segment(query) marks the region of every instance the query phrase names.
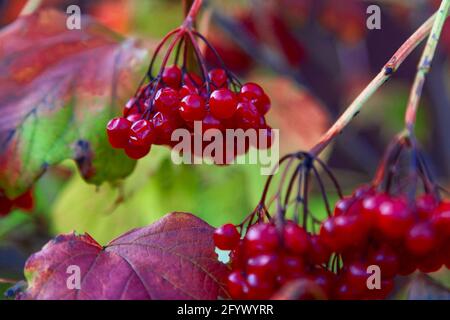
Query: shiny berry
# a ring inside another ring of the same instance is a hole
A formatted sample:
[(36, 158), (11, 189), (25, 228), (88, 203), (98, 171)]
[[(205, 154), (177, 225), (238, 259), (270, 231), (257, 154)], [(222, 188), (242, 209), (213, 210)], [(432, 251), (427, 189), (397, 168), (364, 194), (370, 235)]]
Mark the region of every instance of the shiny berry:
[(192, 88), (199, 88), (202, 86), (203, 82), (202, 80), (197, 74), (193, 73), (185, 73), (183, 77), (184, 84)]
[(433, 225), (440, 235), (441, 237), (446, 238), (450, 237), (450, 202), (442, 202), (436, 209), (432, 216), (431, 222), (432, 220)]
[(236, 227), (232, 224), (226, 224), (216, 229), (213, 235), (214, 242), (216, 246), (220, 249), (225, 250), (233, 250), (239, 244), (240, 240), (240, 235)]
[(258, 110), (261, 115), (266, 115), (269, 110), (270, 110), (271, 104), (270, 98), (265, 94), (263, 94), (263, 95), (250, 101), (256, 106)]
[(434, 248), (437, 243), (437, 239), (435, 231), (433, 229), (431, 224), (426, 222), (422, 222), (415, 225), (410, 229), (406, 236), (406, 241), (405, 239), (406, 246), (410, 252), (416, 255), (423, 255), (430, 252)]
[(240, 97), (244, 100), (246, 99), (250, 101), (253, 99), (257, 99), (262, 97), (265, 94), (263, 89), (257, 84), (249, 82), (249, 83), (244, 84), (241, 88), (240, 93)]
[(409, 211), (408, 207), (405, 201), (401, 199), (389, 199), (391, 200), (386, 200), (381, 203), (378, 210), (377, 225), (378, 229), (386, 236), (393, 238), (399, 238), (404, 236), (413, 222), (413, 218)]
[(376, 265), (380, 267), (381, 273), (381, 278), (392, 278), (396, 275), (399, 270), (399, 257), (389, 246), (385, 245), (375, 250), (374, 248), (369, 255), (368, 260), (371, 265)]
[(209, 103), (211, 113), (215, 118), (220, 119), (227, 119), (232, 117), (236, 110), (237, 102), (235, 96), (233, 92), (227, 89), (219, 89), (212, 92), (210, 96)]
[(252, 226), (248, 231), (245, 238), (246, 250), (247, 254), (252, 255), (263, 253), (269, 253), (274, 252), (277, 248), (279, 244), (279, 236), (275, 226), (271, 224), (263, 223), (259, 223)]
[(248, 293), (248, 288), (245, 277), (244, 276), (242, 272), (242, 271), (237, 270), (230, 273), (227, 278), (227, 288), (229, 292), (231, 297), (234, 299), (241, 299), (245, 298)]
[(261, 254), (252, 257), (248, 259), (247, 263), (247, 267), (246, 269), (248, 273), (253, 273), (257, 274), (262, 277), (275, 277), (279, 269), (280, 264), (278, 256), (274, 254)]
[(183, 85), (179, 91), (179, 98), (181, 99), (188, 95), (194, 94), (198, 94), (198, 90), (194, 87), (191, 87), (187, 85)]
[(163, 82), (168, 86), (174, 89), (178, 89), (180, 87), (181, 79), (181, 71), (178, 67), (174, 65), (175, 66), (166, 67), (163, 72), (162, 77)]
[(236, 112), (233, 117), (235, 123), (237, 128), (240, 128), (245, 130), (248, 129), (258, 128), (259, 118), (260, 120), (260, 115), (256, 107), (250, 102), (241, 102), (237, 104)]
[(219, 69), (214, 69), (210, 71), (209, 71), (208, 75), (212, 83), (215, 87), (216, 88), (221, 88), (226, 86), (228, 78), (226, 73), (224, 69), (221, 69), (217, 68)]
[(129, 143), (136, 146), (148, 146), (155, 142), (155, 132), (154, 128), (153, 123), (145, 119), (141, 119), (136, 122), (131, 126)]
[(179, 110), (181, 117), (186, 121), (198, 121), (202, 120), (206, 115), (205, 101), (197, 94), (191, 94), (193, 95), (188, 95), (183, 98), (180, 105)]
[(131, 126), (131, 122), (124, 118), (118, 117), (120, 118), (115, 118), (109, 121), (107, 125), (107, 131), (108, 139), (110, 143), (113, 148), (123, 148), (128, 145), (128, 140)]
[(263, 277), (257, 274), (251, 273), (247, 275), (248, 295), (247, 297), (254, 300), (269, 299), (274, 292), (274, 287), (275, 279), (270, 279), (266, 277)]
[(158, 111), (169, 114), (177, 111), (179, 104), (180, 101), (178, 91), (175, 90), (169, 87), (159, 89), (155, 96), (154, 103), (154, 104)]
[(133, 159), (137, 160), (145, 156), (149, 153), (151, 147), (149, 146), (151, 145), (145, 146), (146, 145), (141, 146), (132, 144), (129, 143), (124, 149), (127, 156)]
[(420, 218), (422, 219), (426, 219), (430, 217), (437, 206), (437, 201), (435, 197), (433, 195), (429, 194), (424, 194), (417, 197), (416, 202), (416, 209)]
[(289, 220), (285, 225), (283, 231), (283, 243), (286, 249), (293, 253), (298, 254), (304, 254), (308, 251), (309, 247), (309, 239), (308, 235), (305, 230), (293, 222)]

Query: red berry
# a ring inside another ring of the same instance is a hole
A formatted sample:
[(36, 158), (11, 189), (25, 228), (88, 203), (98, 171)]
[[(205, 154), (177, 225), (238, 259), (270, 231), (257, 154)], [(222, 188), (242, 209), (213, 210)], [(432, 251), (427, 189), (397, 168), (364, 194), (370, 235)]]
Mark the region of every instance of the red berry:
[(293, 222), (289, 220), (284, 227), (283, 233), (284, 239), (283, 243), (286, 249), (295, 254), (303, 254), (307, 252), (309, 248), (309, 239), (308, 235), (305, 230)]
[(194, 87), (191, 87), (187, 85), (183, 85), (179, 91), (179, 98), (181, 99), (188, 95), (193, 94), (198, 94), (198, 90)]
[(368, 258), (369, 264), (376, 265), (380, 267), (381, 274), (382, 278), (388, 279), (389, 278), (393, 278), (397, 273), (399, 269), (399, 258), (395, 252), (389, 247), (385, 245), (376, 250), (372, 250)]
[(381, 193), (381, 194), (370, 195), (363, 199), (362, 201), (361, 208), (362, 214), (363, 214), (368, 217), (372, 217), (374, 221), (378, 216), (379, 212), (379, 208), (382, 203), (387, 200), (389, 200), (389, 196), (385, 194)]
[(369, 197), (375, 195), (376, 195), (376, 193), (373, 187), (374, 186), (366, 185), (362, 185), (357, 188), (356, 188), (352, 194), (353, 197), (356, 198)]
[(247, 267), (246, 269), (248, 273), (253, 273), (258, 275), (264, 278), (271, 277), (275, 277), (279, 269), (279, 259), (277, 255), (273, 254), (261, 254), (252, 257), (248, 259), (247, 263)]
[(413, 222), (413, 218), (409, 211), (406, 201), (397, 198), (383, 201), (379, 207), (377, 221), (377, 225), (380, 231), (386, 236), (393, 238), (399, 238), (404, 236), (412, 224)]
[(240, 93), (240, 97), (245, 100), (245, 99), (249, 100), (256, 99), (260, 98), (265, 94), (263, 89), (257, 84), (249, 82), (249, 83), (244, 84), (241, 88)]
[(221, 88), (226, 86), (228, 78), (226, 73), (225, 70), (221, 69), (214, 69), (210, 71), (209, 71), (208, 75), (215, 88)]
[(365, 264), (358, 262), (354, 262), (347, 266), (346, 269), (345, 278), (351, 288), (357, 292), (361, 292), (365, 290), (367, 287), (367, 280), (369, 276), (367, 272), (367, 268)]
[(251, 273), (247, 275), (248, 295), (247, 297), (254, 300), (269, 299), (274, 292), (274, 279), (269, 279), (265, 277), (262, 277), (256, 274)]
[(143, 116), (139, 113), (133, 113), (135, 114), (131, 114), (126, 117), (126, 120), (130, 121), (131, 123), (132, 124), (137, 121), (141, 119), (142, 117)]
[(177, 127), (172, 118), (160, 112), (158, 112), (154, 115), (152, 120), (155, 132), (155, 144), (171, 144), (171, 136), (173, 132)]
[(329, 248), (328, 247), (323, 241), (321, 237), (317, 235), (311, 235), (309, 241), (310, 245), (310, 249), (308, 255), (309, 259), (315, 264), (321, 264), (326, 263), (329, 261), (331, 253)]
[(186, 96), (181, 100), (181, 104), (179, 109), (181, 117), (186, 121), (198, 121), (202, 120), (206, 116), (206, 112), (204, 100), (200, 96), (196, 94), (193, 94)]
[(234, 299), (241, 299), (245, 298), (248, 293), (248, 287), (244, 276), (242, 272), (243, 271), (234, 271), (228, 275), (227, 282), (227, 287), (231, 297)]
[(279, 242), (279, 236), (275, 226), (271, 224), (263, 223), (259, 223), (252, 226), (248, 231), (245, 237), (246, 251), (250, 256), (255, 255), (261, 253), (269, 253), (273, 252), (278, 248)]
[(244, 241), (240, 240), (235, 249), (230, 252), (230, 257), (231, 265), (232, 269), (244, 269), (246, 265), (246, 258), (244, 255), (245, 250), (244, 245)]
[(109, 121), (107, 125), (107, 131), (108, 139), (110, 143), (113, 148), (124, 148), (128, 143), (129, 135), (131, 126), (131, 122), (124, 118), (118, 117), (120, 118), (115, 118)]
[(124, 149), (127, 156), (133, 159), (137, 160), (145, 156), (149, 153), (150, 149), (150, 145), (146, 146), (144, 146), (134, 145), (129, 143)]
[(213, 236), (215, 245), (220, 249), (225, 250), (231, 250), (235, 248), (239, 243), (240, 239), (240, 235), (236, 227), (232, 224), (226, 224), (216, 229)]
[(205, 132), (210, 129), (216, 129), (222, 131), (225, 129), (225, 128), (221, 122), (221, 121), (215, 118), (210, 114), (207, 114), (205, 118), (203, 119), (202, 124), (202, 131)]
[(410, 229), (406, 236), (406, 246), (410, 252), (416, 255), (423, 255), (428, 253), (434, 248), (437, 243), (436, 235), (433, 229), (431, 224), (426, 222), (422, 222), (415, 225)]
[(136, 122), (131, 126), (129, 144), (136, 146), (150, 146), (155, 140), (155, 132), (154, 128), (153, 123), (145, 119), (141, 119)]
[(442, 266), (444, 263), (445, 259), (446, 258), (442, 256), (442, 253), (438, 251), (435, 251), (431, 253), (422, 258), (418, 261), (418, 268), (421, 272), (428, 273), (435, 272), (439, 270)]
[(260, 115), (256, 107), (250, 102), (240, 102), (237, 106), (236, 111), (233, 117), (236, 127), (241, 128), (245, 130), (247, 129), (258, 128), (258, 124), (260, 119)]
[(338, 216), (346, 213), (352, 204), (355, 203), (355, 199), (352, 197), (345, 197), (339, 200), (338, 200), (335, 206), (333, 215), (336, 216)]
[(181, 70), (176, 66), (175, 65), (168, 67), (164, 68), (164, 70), (162, 75), (162, 79), (165, 84), (170, 87), (174, 89), (178, 89), (180, 87), (181, 79)]
[(159, 89), (155, 96), (154, 103), (158, 111), (169, 114), (177, 111), (180, 102), (179, 95), (177, 91), (169, 87)]
[(440, 235), (441, 237), (446, 238), (450, 237), (450, 202), (442, 202), (436, 209), (432, 216), (432, 221), (433, 225)]
[(183, 77), (184, 84), (191, 88), (198, 88), (202, 86), (203, 82), (202, 80), (197, 74), (193, 73), (185, 73)]
[(286, 280), (298, 278), (301, 276), (305, 274), (305, 263), (300, 257), (291, 255), (282, 255), (280, 265), (282, 275), (283, 275)]
[(228, 89), (219, 89), (212, 92), (210, 96), (209, 103), (211, 113), (215, 118), (220, 119), (227, 119), (232, 117), (236, 110), (237, 104), (234, 93)]
[(335, 274), (323, 268), (316, 268), (313, 273), (308, 276), (307, 278), (311, 280), (322, 289), (324, 294), (325, 294), (325, 298), (330, 296), (334, 287), (335, 278), (336, 278)]
[(416, 207), (418, 214), (421, 219), (425, 219), (430, 217), (435, 209), (437, 205), (437, 201), (435, 197), (433, 195), (429, 194), (423, 194), (416, 199)]
[(133, 97), (128, 101), (123, 110), (123, 116), (126, 117), (133, 114), (141, 114), (144, 112), (145, 108), (143, 101), (143, 100)]
[(253, 104), (257, 107), (258, 110), (261, 115), (266, 115), (269, 110), (270, 110), (271, 104), (270, 98), (265, 94), (262, 95), (262, 96), (255, 99), (251, 100)]
[(410, 255), (406, 253), (406, 249), (402, 250), (398, 250), (399, 258), (399, 267), (398, 274), (404, 276), (406, 276), (412, 274), (417, 268), (417, 261)]

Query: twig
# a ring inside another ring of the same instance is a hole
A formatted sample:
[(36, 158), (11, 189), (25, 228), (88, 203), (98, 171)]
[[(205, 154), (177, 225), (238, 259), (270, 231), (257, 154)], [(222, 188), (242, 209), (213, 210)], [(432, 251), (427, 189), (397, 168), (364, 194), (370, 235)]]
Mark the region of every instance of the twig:
[(382, 69), (363, 91), (356, 98), (338, 119), (328, 131), (324, 134), (320, 140), (310, 151), (312, 155), (316, 156), (321, 153), (334, 137), (341, 133), (348, 124), (360, 111), (365, 102), (388, 80), (403, 62), (410, 54), (425, 38), (431, 30), (437, 14), (436, 13), (422, 24), (403, 44), (385, 65)]
[(419, 102), (421, 97), (426, 76), (429, 72), (431, 65), (437, 46), (443, 26), (448, 14), (450, 6), (450, 0), (442, 0), (441, 4), (436, 14), (435, 20), (433, 24), (431, 32), (429, 36), (421, 58), (417, 68), (416, 76), (409, 96), (405, 118), (405, 127), (409, 134), (413, 134)]
[(28, 0), (19, 15), (20, 16), (31, 14), (35, 12), (40, 6), (42, 2), (42, 0)]

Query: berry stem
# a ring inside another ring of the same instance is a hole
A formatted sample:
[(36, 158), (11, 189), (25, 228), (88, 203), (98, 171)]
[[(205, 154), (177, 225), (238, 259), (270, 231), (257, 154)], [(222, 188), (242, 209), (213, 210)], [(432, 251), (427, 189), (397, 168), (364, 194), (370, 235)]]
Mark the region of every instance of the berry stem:
[[(184, 26), (190, 29), (193, 25), (196, 18), (202, 5), (203, 0), (194, 0), (187, 15), (185, 20), (183, 24)], [(192, 1), (188, 1), (186, 2), (190, 2)]]
[(416, 118), (417, 111), (426, 76), (429, 72), (436, 49), (438, 44), (442, 29), (450, 8), (450, 0), (442, 0), (441, 4), (438, 10), (428, 39), (417, 68), (417, 71), (413, 85), (410, 92), (405, 118), (405, 126), (409, 136), (413, 134)]
[(20, 16), (31, 14), (38, 10), (42, 2), (42, 0), (28, 0), (21, 11), (19, 15)]
[(382, 69), (361, 93), (356, 98), (338, 119), (321, 138), (319, 142), (311, 149), (309, 153), (314, 156), (318, 155), (329, 145), (333, 138), (340, 134), (343, 130), (360, 111), (367, 100), (388, 80), (403, 62), (411, 53), (425, 38), (429, 34), (436, 19), (438, 13), (435, 13), (416, 30), (402, 45), (389, 60)]

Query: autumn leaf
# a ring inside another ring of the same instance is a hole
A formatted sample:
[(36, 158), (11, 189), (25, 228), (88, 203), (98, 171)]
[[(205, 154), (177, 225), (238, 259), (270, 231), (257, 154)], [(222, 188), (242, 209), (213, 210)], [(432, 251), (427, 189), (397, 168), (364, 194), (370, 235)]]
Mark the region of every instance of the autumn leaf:
[(83, 16), (81, 30), (69, 30), (66, 26), (67, 15), (54, 10), (44, 10), (22, 17), (0, 31), (0, 110), (2, 114), (0, 121), (0, 189), (4, 189), (8, 197), (14, 197), (26, 190), (43, 174), (48, 167), (67, 159), (75, 160), (84, 179), (95, 184), (126, 177), (133, 169), (136, 162), (127, 158), (121, 151), (112, 149), (107, 142), (105, 127), (108, 120), (119, 113), (120, 108), (133, 93), (138, 82), (137, 71), (146, 55), (146, 51), (138, 46), (135, 41), (123, 39), (100, 25), (87, 16)]
[[(227, 296), (222, 283), (223, 277), (227, 271), (226, 266), (218, 261), (214, 248), (212, 235), (214, 229), (204, 221), (190, 214), (177, 212), (165, 216), (157, 222), (147, 227), (132, 230), (120, 236), (103, 247), (87, 234), (83, 235), (67, 234), (58, 236), (29, 258), (25, 266), (25, 274), (28, 281), (28, 289), (19, 295), (18, 299), (216, 299), (220, 296)], [(69, 266), (76, 266), (80, 268), (80, 289), (69, 289), (67, 283), (70, 276), (67, 272)]]

